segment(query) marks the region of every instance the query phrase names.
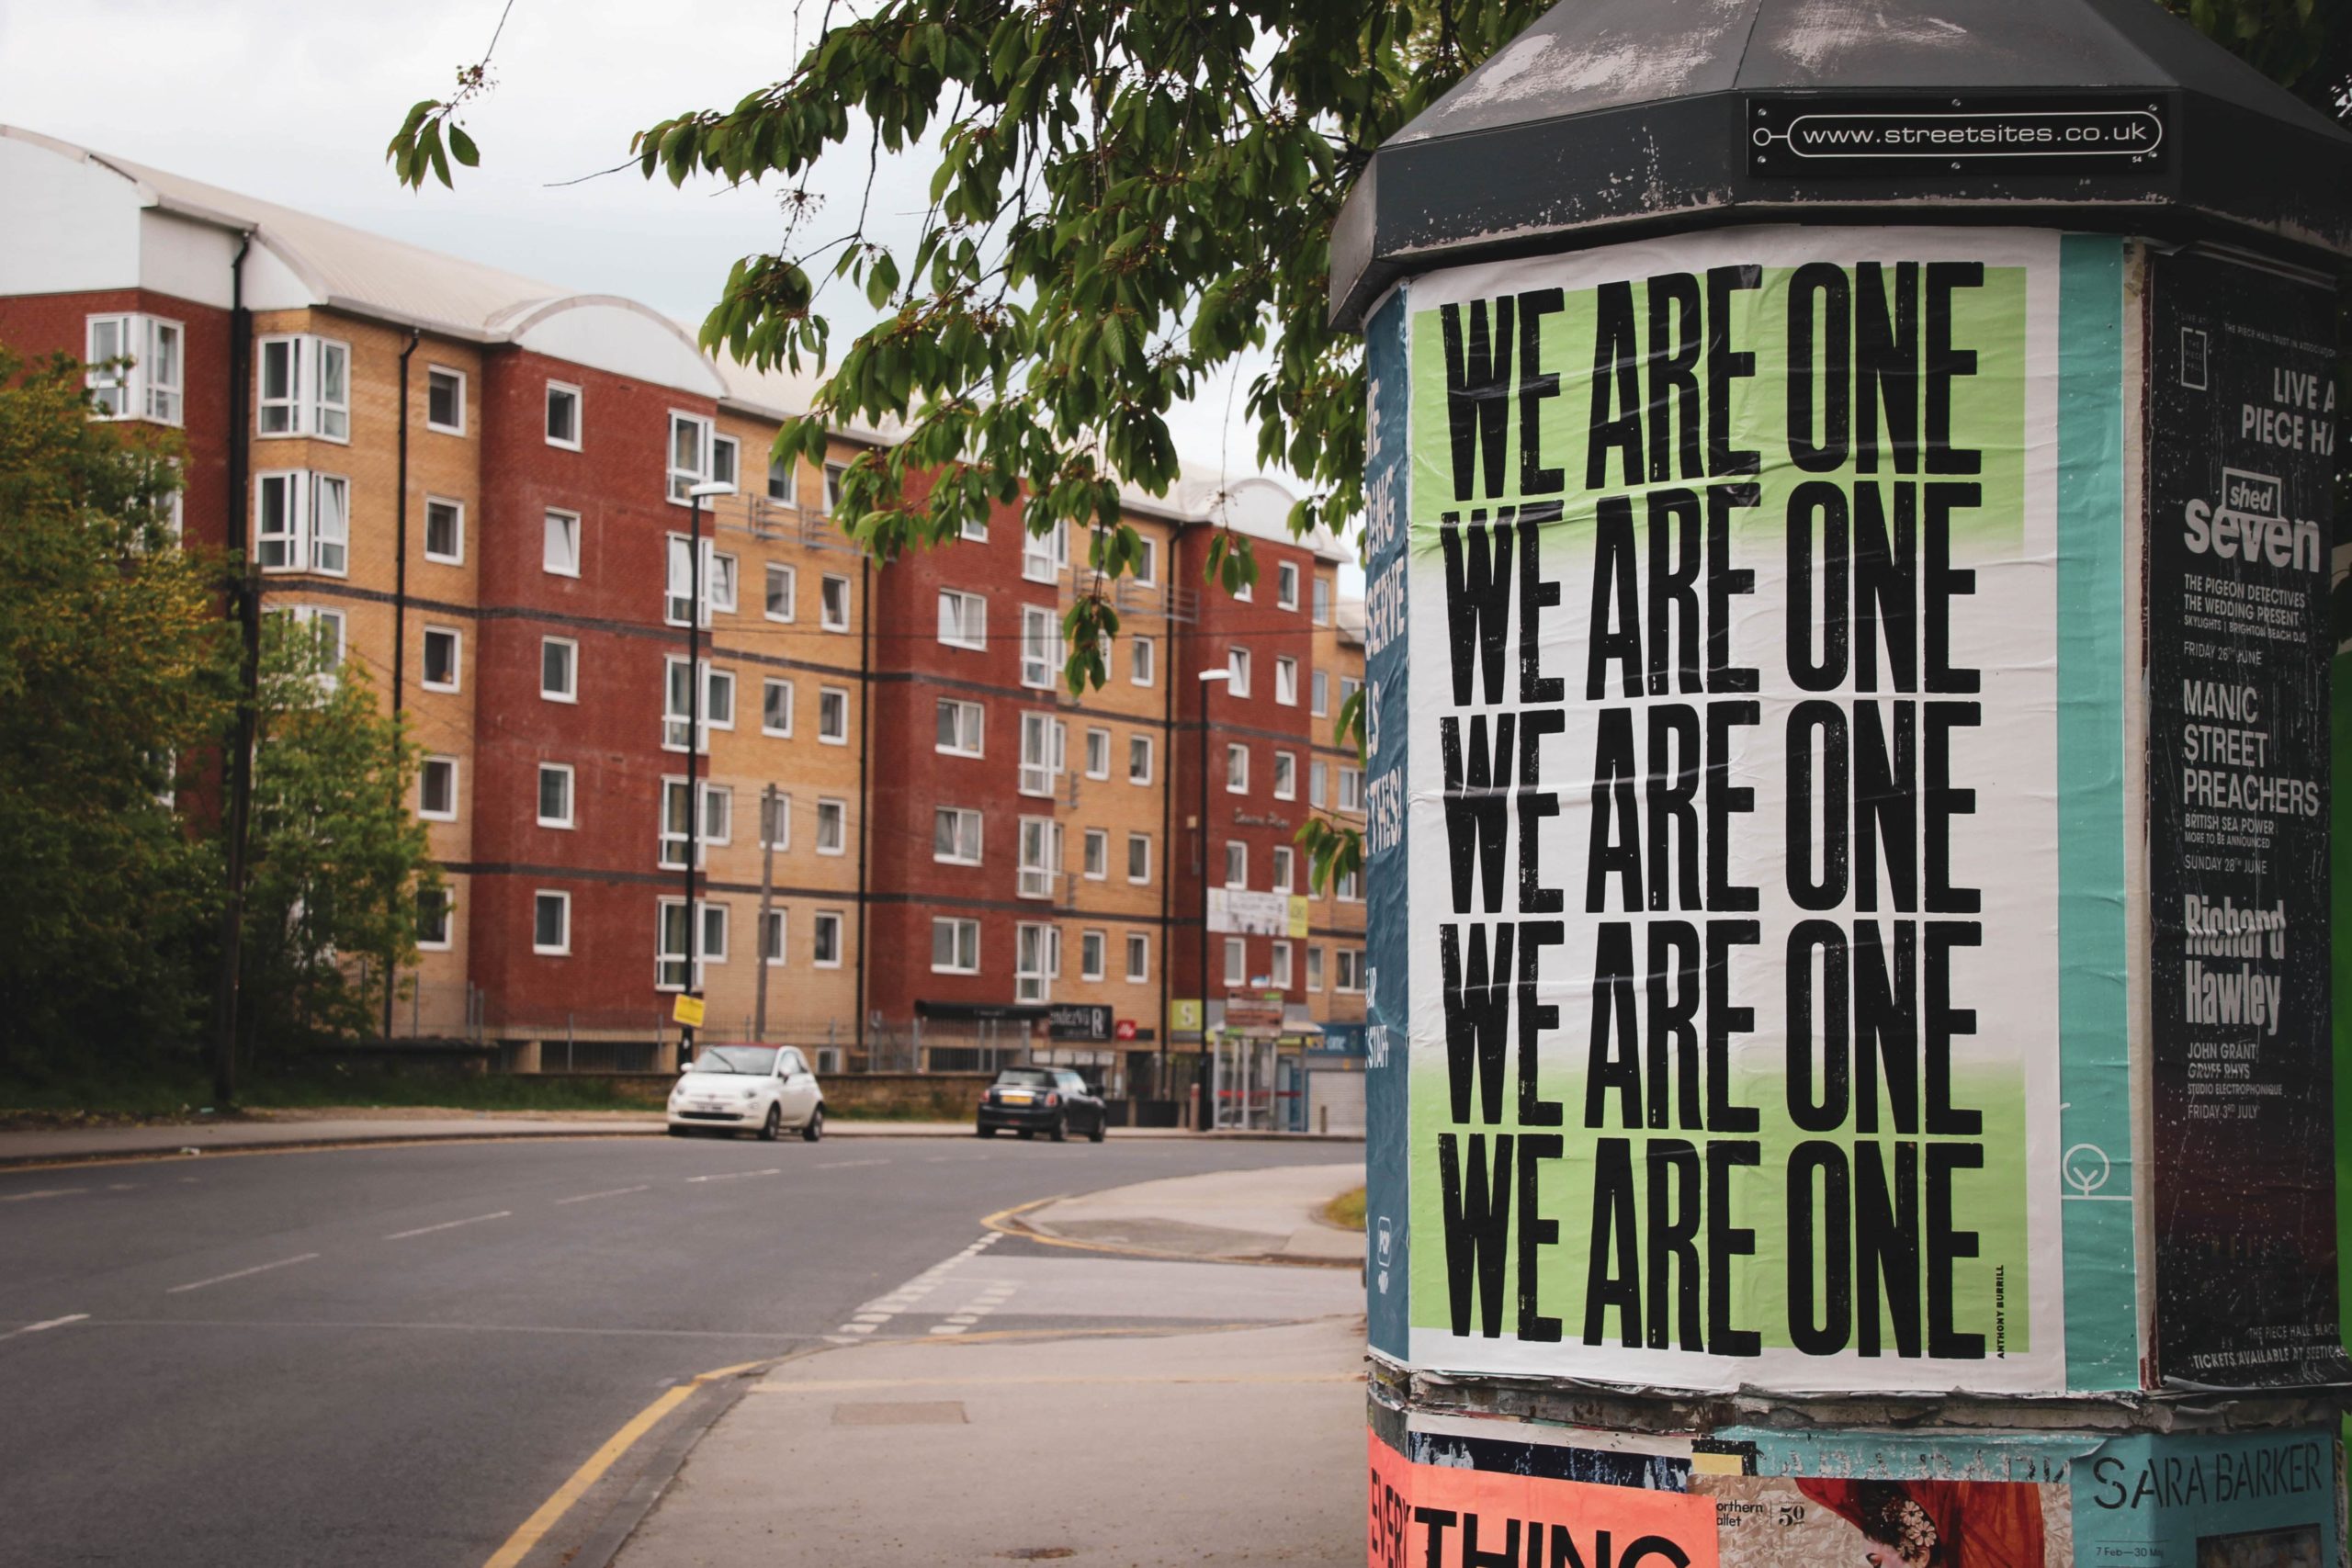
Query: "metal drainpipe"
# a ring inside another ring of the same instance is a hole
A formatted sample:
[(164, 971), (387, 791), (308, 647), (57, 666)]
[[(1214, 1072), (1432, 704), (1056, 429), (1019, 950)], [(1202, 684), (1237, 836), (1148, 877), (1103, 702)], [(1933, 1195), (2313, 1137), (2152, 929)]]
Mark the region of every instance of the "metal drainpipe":
[[(410, 376), (411, 359), (421, 342), (421, 329), (412, 328), (407, 344), (400, 356), (400, 411), (397, 454), (396, 535), (391, 713), (396, 724), (402, 714), (404, 702), (406, 586), (409, 540), (406, 517), (411, 420)], [(396, 968), (387, 961), (382, 1033), (388, 1043), (393, 1036)]]
[[(868, 867), (869, 822), (872, 813), (868, 791), (868, 772), (871, 751), (870, 705), (873, 612), (871, 601), (872, 560), (865, 557), (861, 562), (860, 599), (861, 626), (858, 807), (860, 815), (857, 868), (857, 951), (854, 985), (855, 1010), (854, 1050), (862, 1059), (867, 1048), (867, 987)], [(920, 1069), (920, 1055), (912, 1066)]]
[(247, 230), (232, 260), (229, 377), (228, 503), (224, 532), (227, 549), (240, 559), (241, 576), (230, 584), (231, 602), (241, 625), (239, 699), (227, 769), (228, 804), (226, 886), (221, 931), (221, 961), (214, 1001), (214, 1097), (223, 1109), (234, 1103), (242, 929), (252, 775), (251, 769), (260, 645), (260, 590), (258, 575), (249, 551), (246, 479), (249, 411), (246, 403), (250, 317), (243, 305), (242, 270), (252, 239)]
[[(700, 515), (702, 498), (690, 492), (690, 581), (687, 671), (689, 692), (688, 733), (686, 739), (686, 835), (684, 880), (684, 890), (685, 964), (681, 994), (696, 995), (699, 922), (695, 904), (695, 869), (699, 848), (700, 822), (697, 772), (702, 683), (698, 668), (702, 604)], [(692, 1060), (695, 1032), (692, 1025), (684, 1025), (681, 1036), (681, 1064)]]
[(1159, 964), (1160, 977), (1157, 1062), (1154, 1077), (1155, 1098), (1172, 1100), (1168, 1080), (1171, 1022), (1172, 893), (1174, 872), (1172, 818), (1176, 783), (1175, 760), (1174, 692), (1182, 667), (1173, 595), (1177, 575), (1176, 530), (1170, 530), (1164, 569), (1166, 583), (1166, 654), (1156, 672), (1163, 686), (1162, 741), (1159, 777), (1163, 806)]

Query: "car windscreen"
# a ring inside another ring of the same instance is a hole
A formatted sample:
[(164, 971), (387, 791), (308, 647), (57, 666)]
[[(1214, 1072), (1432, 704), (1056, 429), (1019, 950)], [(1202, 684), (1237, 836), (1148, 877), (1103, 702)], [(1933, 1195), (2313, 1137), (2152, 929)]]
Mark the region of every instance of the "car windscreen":
[(1008, 1068), (1001, 1071), (996, 1081), (999, 1086), (1049, 1089), (1058, 1087), (1053, 1073), (1039, 1069)]
[(700, 1054), (694, 1062), (693, 1070), (699, 1073), (744, 1074), (764, 1077), (775, 1069), (777, 1048), (751, 1046), (709, 1047)]

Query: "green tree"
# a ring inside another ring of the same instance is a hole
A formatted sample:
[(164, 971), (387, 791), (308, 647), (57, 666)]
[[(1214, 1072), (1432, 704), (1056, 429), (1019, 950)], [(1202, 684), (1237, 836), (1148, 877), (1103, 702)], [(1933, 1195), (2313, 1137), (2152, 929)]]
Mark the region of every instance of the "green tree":
[(7, 868), (0, 911), (0, 1066), (20, 1074), (76, 1073), (96, 1052), (133, 1058), (192, 1038), (205, 1002), (200, 969), (219, 903), (212, 857), (174, 811), (175, 795), (190, 795), (229, 706), (230, 649), (214, 595), (218, 566), (179, 549), (170, 534), (176, 445), (142, 427), (92, 420), (81, 367), (62, 358), (31, 363), (0, 344), (0, 867)]
[[(1033, 534), (1069, 522), (1096, 576), (1065, 619), (1072, 690), (1102, 682), (1099, 636), (1117, 629), (1109, 588), (1136, 561), (1137, 536), (1120, 523), (1115, 475), (1161, 495), (1179, 476), (1166, 413), (1241, 355), (1272, 355), (1247, 395), (1261, 463), (1283, 465), (1309, 487), (1290, 521), (1349, 536), (1362, 503), (1363, 380), (1357, 341), (1327, 324), (1329, 240), (1344, 197), (1374, 149), (1545, 10), (1544, 0), (883, 0), (868, 14), (838, 23), (829, 4), (816, 41), (783, 79), (728, 107), (684, 113), (639, 133), (632, 149), (645, 175), (780, 183), (792, 224), (778, 249), (738, 261), (703, 329), (703, 343), (760, 366), (827, 362), (828, 322), (816, 305), (824, 281), (845, 280), (885, 317), (849, 344), (780, 448), (821, 459), (828, 423), (904, 419), (906, 439), (852, 464), (836, 516), (878, 558), (956, 536), (991, 504), (1021, 502)], [(2333, 111), (2345, 86), (2352, 22), (2316, 0), (2167, 0), (2217, 39)], [(818, 207), (806, 180), (820, 156), (919, 148), (935, 156), (928, 209), (912, 248), (893, 250), (868, 231), (869, 204), (817, 244), (801, 239)], [(487, 60), (461, 70), (452, 97), (415, 104), (387, 151), (401, 181), (417, 186), (480, 156), (458, 117), (488, 83)], [(1305, 831), (1318, 879), (1360, 859), (1355, 835), (1313, 821)], [(1229, 591), (1256, 579), (1247, 538), (1227, 535), (1209, 552), (1209, 576)]]
[(418, 894), (439, 887), (424, 826), (405, 808), (418, 758), (401, 723), (381, 710), (363, 667), (341, 661), (336, 633), (277, 613), (266, 622), (256, 716), (253, 805), (240, 979), (240, 1043), (248, 1062), (372, 1028), (390, 975), (415, 957)]

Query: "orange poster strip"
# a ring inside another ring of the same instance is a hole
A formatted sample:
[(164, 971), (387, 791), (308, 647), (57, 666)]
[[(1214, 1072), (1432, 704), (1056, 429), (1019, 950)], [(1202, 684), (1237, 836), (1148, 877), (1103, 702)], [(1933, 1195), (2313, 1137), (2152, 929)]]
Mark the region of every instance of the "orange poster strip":
[(1714, 1502), (1704, 1496), (1412, 1463), (1368, 1432), (1369, 1475), (1368, 1562), (1374, 1568), (1719, 1568)]

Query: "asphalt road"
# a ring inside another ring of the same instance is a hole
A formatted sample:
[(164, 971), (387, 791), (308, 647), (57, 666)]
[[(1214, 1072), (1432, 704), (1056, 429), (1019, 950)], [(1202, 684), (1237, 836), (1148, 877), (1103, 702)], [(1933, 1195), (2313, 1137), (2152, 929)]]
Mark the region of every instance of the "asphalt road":
[(975, 1242), (983, 1215), (1035, 1199), (1200, 1171), (1298, 1162), (1303, 1152), (1278, 1145), (1118, 1140), (1101, 1145), (944, 1139), (741, 1143), (640, 1139), (438, 1145), (0, 1173), (0, 1562), (14, 1564), (480, 1565), (616, 1430), (668, 1386), (712, 1370), (820, 1344), (869, 1300)]

